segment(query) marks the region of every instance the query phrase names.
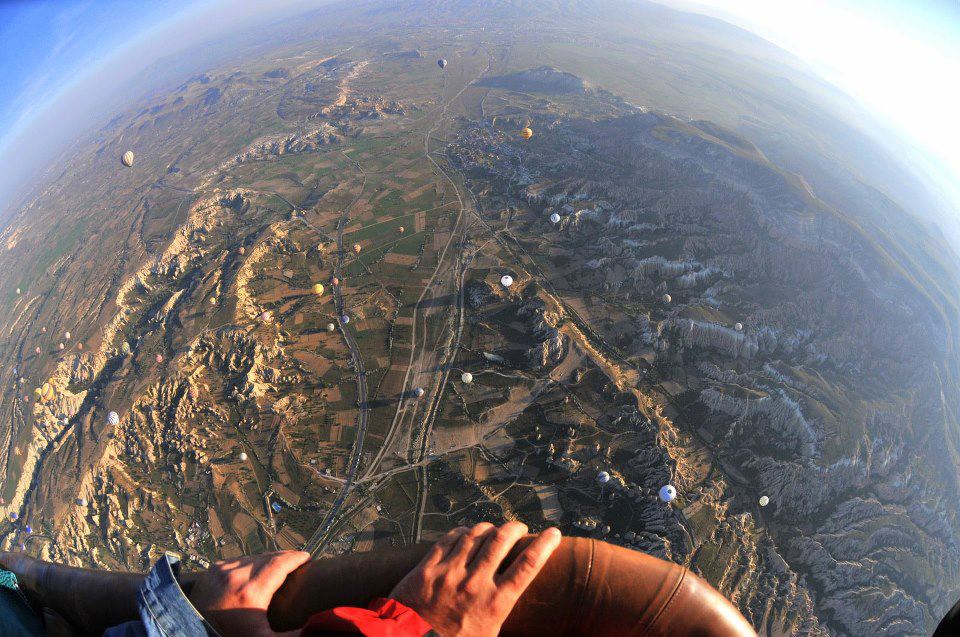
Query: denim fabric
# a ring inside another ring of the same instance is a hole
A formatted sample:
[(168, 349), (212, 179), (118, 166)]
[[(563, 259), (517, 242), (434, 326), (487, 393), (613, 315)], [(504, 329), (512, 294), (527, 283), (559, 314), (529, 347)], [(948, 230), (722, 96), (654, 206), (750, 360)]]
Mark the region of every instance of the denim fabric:
[(104, 633), (104, 637), (200, 637), (217, 636), (217, 634), (194, 608), (180, 587), (177, 579), (179, 572), (179, 559), (166, 555), (155, 564), (138, 591), (138, 605), (141, 621), (129, 622), (109, 629)]

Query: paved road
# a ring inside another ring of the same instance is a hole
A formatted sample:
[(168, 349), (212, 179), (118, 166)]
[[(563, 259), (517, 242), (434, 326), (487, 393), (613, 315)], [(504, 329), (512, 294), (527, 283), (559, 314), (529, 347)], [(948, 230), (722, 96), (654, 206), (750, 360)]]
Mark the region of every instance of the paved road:
[[(354, 484), (362, 455), (364, 440), (368, 424), (369, 412), (367, 379), (363, 359), (352, 333), (343, 319), (345, 310), (342, 293), (339, 283), (332, 286), (337, 322), (349, 349), (357, 377), (359, 412), (357, 424), (357, 432), (349, 461), (345, 480), (336, 499), (315, 532), (305, 544), (304, 550), (316, 555), (320, 553), (326, 545), (329, 532)], [(359, 162), (353, 162), (363, 177), (357, 197), (342, 212), (337, 229), (337, 244), (338, 258), (333, 275), (339, 280), (343, 278), (342, 271), (345, 254), (343, 244), (343, 234), (352, 208), (362, 198), (366, 182), (366, 176)], [(304, 219), (306, 223), (316, 230), (310, 222)]]

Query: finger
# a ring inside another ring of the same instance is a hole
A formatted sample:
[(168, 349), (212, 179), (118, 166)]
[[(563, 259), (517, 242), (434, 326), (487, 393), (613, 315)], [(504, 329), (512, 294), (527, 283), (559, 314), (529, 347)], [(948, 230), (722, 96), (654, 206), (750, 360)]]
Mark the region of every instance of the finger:
[(544, 531), (525, 548), (513, 561), (503, 574), (496, 579), (497, 583), (503, 591), (516, 598), (527, 588), (541, 570), (550, 556), (560, 544), (561, 534), (557, 528), (549, 528)]
[(473, 559), (470, 563), (470, 568), (476, 570), (480, 574), (488, 575), (492, 577), (519, 539), (527, 533), (527, 526), (519, 522), (509, 522), (499, 528), (492, 530), (485, 535)]
[(281, 586), (289, 574), (311, 559), (310, 553), (302, 551), (285, 551), (268, 555), (264, 565), (254, 575), (254, 579), (261, 579), (263, 587), (272, 594)]
[(470, 529), (461, 526), (453, 529), (447, 533), (438, 541), (433, 545), (421, 561), (419, 566), (427, 566), (436, 564), (443, 560), (449, 552), (455, 545), (461, 535), (465, 534)]
[(493, 525), (487, 522), (483, 522), (476, 525), (471, 528), (459, 538), (457, 542), (447, 555), (447, 561), (454, 565), (465, 567), (475, 551), (478, 542), (481, 537), (494, 528)]

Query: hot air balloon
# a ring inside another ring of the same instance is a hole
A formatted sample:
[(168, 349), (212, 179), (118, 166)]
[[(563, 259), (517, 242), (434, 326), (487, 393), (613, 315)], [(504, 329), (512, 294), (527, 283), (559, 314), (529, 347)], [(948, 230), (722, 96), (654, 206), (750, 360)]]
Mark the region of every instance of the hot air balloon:
[(600, 471), (597, 475), (596, 479), (598, 483), (603, 484), (607, 484), (610, 480), (610, 474), (606, 471)]
[(334, 323), (328, 323), (327, 326), (327, 330), (328, 332), (332, 332), (335, 331), (336, 327)]
[(238, 251), (241, 256), (244, 255), (245, 255), (245, 247), (241, 246), (238, 250)]
[(318, 296), (322, 296), (324, 292), (324, 287), (321, 283), (317, 283), (313, 286), (312, 290), (314, 294)]
[(47, 328), (45, 327), (46, 326), (42, 327), (41, 332), (45, 334), (47, 332)]
[(533, 134), (532, 128), (526, 127), (520, 131), (520, 136), (524, 139), (528, 139), (532, 138)]
[(759, 498), (759, 506), (764, 507), (768, 505), (770, 500), (768, 496), (764, 495)]
[(82, 350), (83, 348), (83, 344), (79, 342), (77, 346), (78, 350)]
[(119, 413), (112, 411), (108, 413), (107, 422), (112, 426), (117, 426), (120, 421)]
[(13, 511), (9, 512), (8, 516), (11, 521), (15, 521), (17, 520), (19, 516), (18, 516), (17, 512)]
[(129, 355), (131, 352), (131, 348), (128, 342), (126, 341), (125, 340), (122, 344), (121, 349), (123, 355)]
[(54, 399), (56, 395), (56, 391), (54, 387), (49, 383), (44, 383), (40, 391), (39, 397), (42, 402), (48, 402)]
[(405, 232), (405, 228), (404, 226), (400, 226), (398, 229), (399, 233), (402, 234)]
[(269, 311), (265, 311), (260, 314), (260, 320), (264, 322), (269, 322), (271, 318), (271, 315)]
[(664, 303), (670, 303), (672, 302), (672, 298), (670, 294), (666, 293), (664, 294), (663, 294), (661, 298)]
[(19, 295), (23, 294), (22, 293), (21, 288), (18, 287), (16, 290), (16, 294)]
[(675, 488), (673, 485), (667, 484), (662, 487), (659, 491), (659, 497), (663, 502), (668, 503), (672, 502), (676, 497), (677, 493)]
[(134, 152), (128, 150), (128, 151), (124, 152), (121, 158), (122, 164), (127, 167), (132, 167), (134, 160)]
[(461, 377), (462, 382), (466, 384), (468, 384), (472, 383), (473, 379), (473, 375), (469, 372), (464, 372)]
[(70, 340), (71, 338), (71, 333), (68, 331), (66, 331), (64, 336), (66, 340)]
[(742, 331), (743, 329), (743, 324), (739, 322), (737, 322), (736, 324), (735, 322), (734, 329), (737, 331)]
[(359, 243), (355, 243), (353, 247), (353, 251), (357, 254), (359, 254), (361, 251), (361, 246)]
[(24, 529), (27, 534), (32, 534), (32, 526), (28, 524), (26, 525), (25, 525)]
[(65, 349), (65, 344), (61, 342), (61, 343), (58, 344), (58, 349), (62, 351), (63, 350)]
[(550, 215), (550, 219), (551, 223), (555, 224), (559, 222), (561, 217), (558, 213), (555, 212)]
[(340, 279), (339, 281), (338, 277), (333, 277), (331, 280), (332, 285), (336, 286), (340, 284)]
[(216, 305), (217, 301), (216, 297), (214, 297), (216, 296), (210, 297), (209, 302), (212, 305)]
[(508, 288), (512, 286), (514, 281), (512, 276), (508, 275), (504, 275), (501, 279), (501, 283), (503, 286)]
[(155, 359), (158, 364), (163, 362), (163, 357), (161, 354), (157, 354), (155, 358)]
[(86, 507), (87, 505), (87, 501), (86, 499), (82, 497), (78, 497), (76, 500), (76, 504), (81, 507)]
[(341, 319), (344, 324), (349, 324), (350, 320), (350, 317), (347, 315), (343, 315)]
[(425, 394), (425, 390), (421, 387), (417, 387), (414, 392), (417, 398), (421, 397)]
[(35, 354), (40, 355), (41, 353), (41, 348), (38, 346), (36, 346), (34, 352), (35, 350)]
[(248, 458), (248, 456), (246, 452), (241, 452), (238, 457), (241, 462), (246, 462)]
[(442, 59), (438, 59), (437, 63), (440, 68), (443, 69), (447, 66), (448, 63), (446, 59), (440, 58)]

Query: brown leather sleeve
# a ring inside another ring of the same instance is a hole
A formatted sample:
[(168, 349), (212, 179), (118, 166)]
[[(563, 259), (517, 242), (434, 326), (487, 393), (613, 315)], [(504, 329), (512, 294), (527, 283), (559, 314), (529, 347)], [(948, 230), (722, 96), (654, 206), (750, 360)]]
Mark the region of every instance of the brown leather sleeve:
[[(672, 637), (744, 637), (756, 634), (737, 609), (706, 582), (678, 565), (631, 550), (585, 538), (566, 538), (517, 604), (504, 626), (503, 635), (519, 637), (550, 636)], [(300, 628), (313, 613), (339, 606), (365, 606), (372, 597), (387, 596), (397, 582), (419, 562), (429, 545), (419, 545), (392, 550), (348, 555), (312, 561), (291, 574), (275, 596), (269, 610), (271, 624), (280, 631)], [(142, 576), (77, 569), (0, 555), (0, 560), (16, 572), (23, 571), (25, 588), (39, 601), (87, 632), (99, 634), (105, 626), (136, 618), (135, 589)]]

